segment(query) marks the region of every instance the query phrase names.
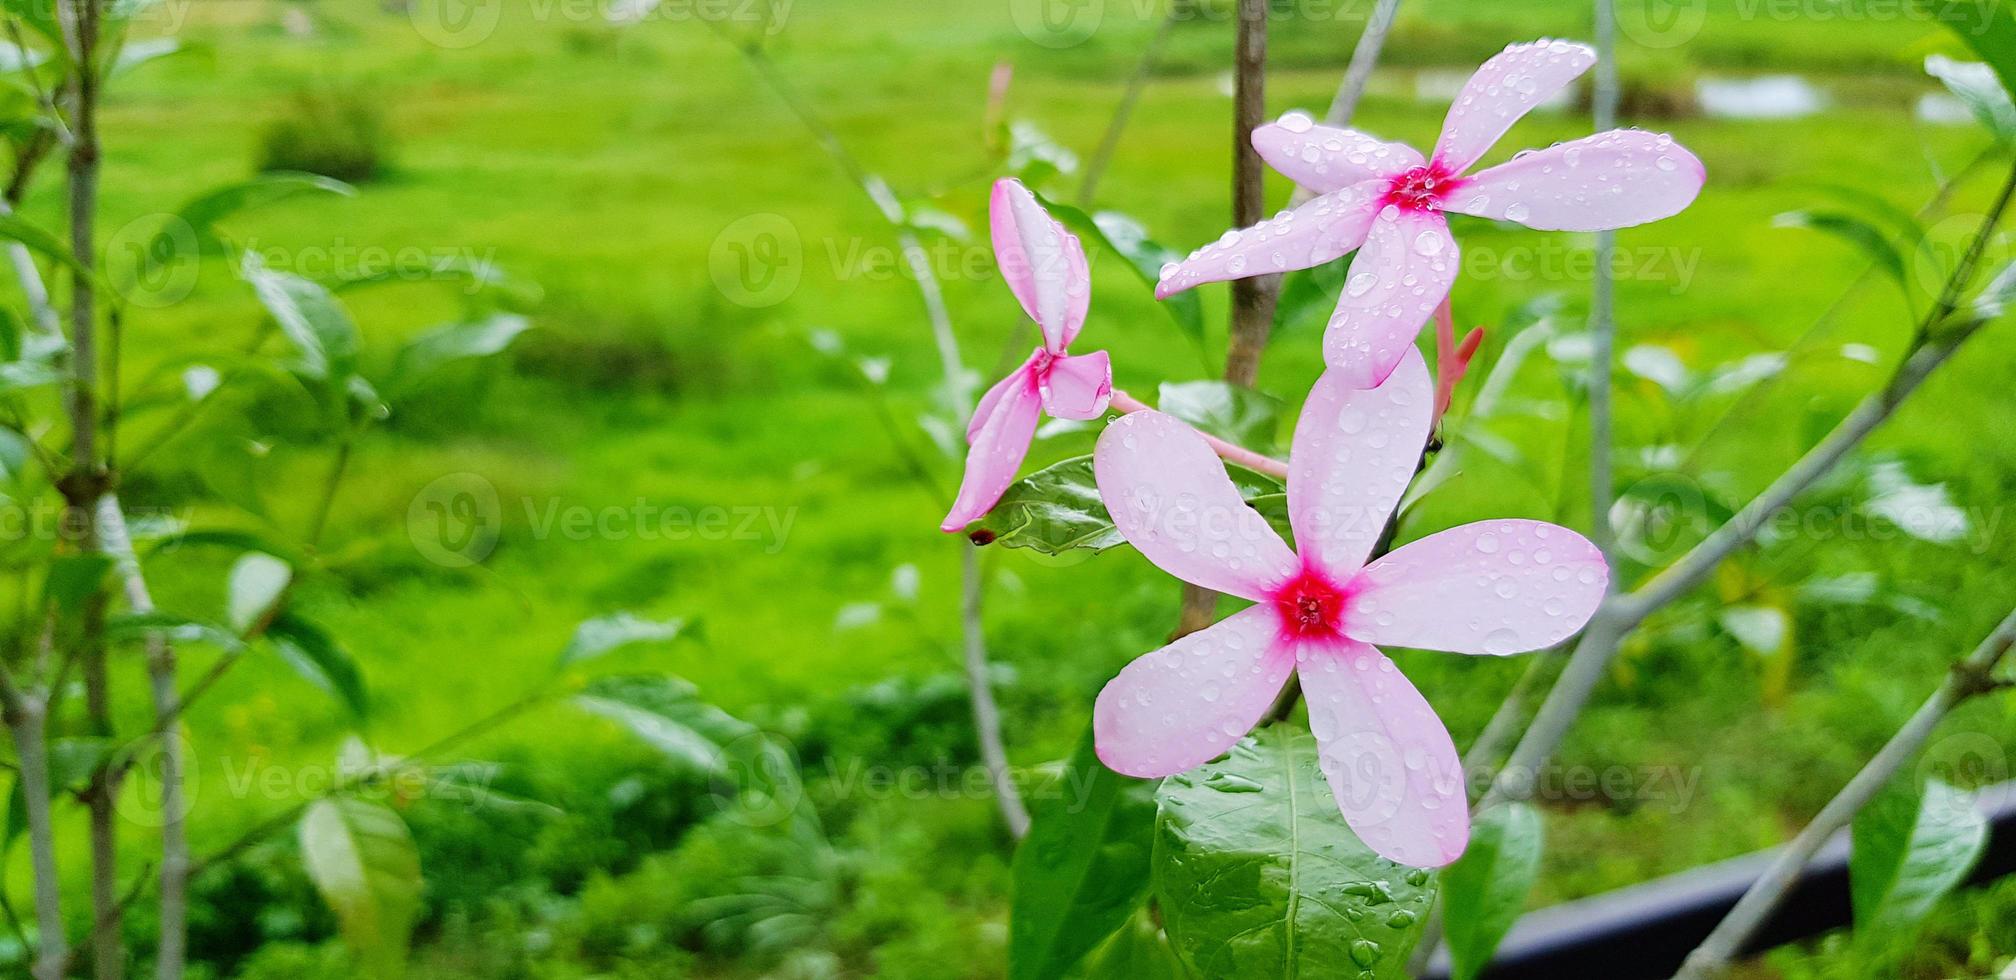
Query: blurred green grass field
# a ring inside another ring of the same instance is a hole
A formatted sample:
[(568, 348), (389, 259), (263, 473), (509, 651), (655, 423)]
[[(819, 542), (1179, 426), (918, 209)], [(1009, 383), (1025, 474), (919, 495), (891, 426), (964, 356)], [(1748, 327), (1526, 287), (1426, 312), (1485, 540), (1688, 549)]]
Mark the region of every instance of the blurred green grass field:
[[(577, 620), (618, 609), (701, 619), (705, 639), (650, 656), (725, 707), (799, 739), (832, 835), (866, 858), (817, 944), (852, 975), (993, 977), (1002, 973), (1008, 848), (986, 798), (870, 799), (821, 778), (849, 758), (891, 765), (973, 762), (956, 683), (957, 548), (934, 529), (944, 504), (910, 479), (857, 382), (808, 342), (822, 329), (888, 366), (890, 404), (903, 420), (935, 407), (936, 357), (914, 288), (886, 262), (895, 241), (877, 213), (715, 30), (668, 14), (613, 28), (594, 6), (512, 0), (482, 37), (442, 35), (436, 8), (245, 1), (186, 6), (177, 35), (198, 49), (141, 69), (106, 108), (104, 225), (115, 230), (252, 171), (258, 134), (303, 88), (354, 91), (381, 105), (394, 138), (391, 169), (351, 198), (300, 198), (232, 219), (229, 232), (282, 262), (357, 261), (376, 247), (483, 256), (544, 290), (530, 334), (502, 368), (455, 377), (364, 442), (323, 547), (335, 567), (302, 597), (359, 656), (378, 702), (367, 738), (395, 754), (458, 728), (541, 678)], [(2016, 484), (2015, 324), (1992, 326), (1871, 442), (1980, 517), (1966, 540), (1941, 544), (1839, 522), (1742, 560), (1755, 586), (1871, 572), (1900, 604), (1798, 605), (1791, 663), (1763, 664), (1693, 610), (1654, 621), (1565, 747), (1563, 763), (1689, 786), (1682, 796), (1555, 802), (1540, 903), (1588, 894), (1780, 842), (1824, 801), (2008, 606), (2016, 538), (1998, 522)], [(1656, 119), (1708, 164), (1709, 187), (1687, 213), (1619, 236), (1639, 265), (1618, 283), (1620, 346), (1662, 345), (1696, 372), (1805, 340), (1784, 376), (1696, 447), (1734, 397), (1674, 406), (1655, 383), (1620, 372), (1620, 446), (1695, 449), (1699, 485), (1739, 500), (1758, 489), (1878, 380), (1907, 339), (1911, 300), (1881, 280), (1860, 287), (1821, 335), (1804, 336), (1865, 265), (1841, 242), (1772, 222), (1846, 184), (1911, 210), (1986, 145), (1974, 128), (1916, 119), (1929, 23), (1714, 2), (1686, 44), (1626, 11), (1626, 77), (1682, 90), (1695, 75), (1788, 71), (1839, 92), (1834, 108), (1793, 120)], [(963, 219), (973, 237), (944, 243), (946, 297), (968, 362), (986, 376), (1015, 354), (1019, 313), (984, 256), (988, 73), (1013, 64), (1006, 114), (1089, 156), (1154, 21), (1117, 1), (1084, 43), (1049, 49), (1017, 29), (1013, 4), (795, 3), (765, 50), (862, 162), (903, 194)], [(434, 900), (417, 970), (428, 976), (757, 976), (777, 959), (703, 936), (681, 901), (741, 865), (682, 830), (691, 814), (612, 799), (565, 799), (618, 822), (620, 834), (575, 818), (440, 817), (419, 826)], [(1060, 568), (992, 552), (988, 639), (1004, 670), (1009, 752), (1024, 766), (1065, 755), (1106, 678), (1167, 634), (1178, 602), (1175, 587), (1130, 552)], [(1221, 233), (1227, 215), (1230, 23), (1180, 24), (1100, 187), (1097, 205), (1134, 214), (1167, 243), (1188, 249)], [(328, 762), (351, 729), (337, 707), (276, 662), (235, 670), (192, 724), (201, 852), (299, 797), (234, 790), (248, 744), (256, 765), (293, 773)], [(1580, 415), (1543, 357), (1518, 374), (1514, 397), (1535, 410), (1493, 428), (1526, 454), (1521, 465), (1478, 461), (1422, 507), (1408, 535), (1484, 516), (1535, 516), (1587, 526)], [(1408, 0), (1387, 63), (1462, 70), (1512, 40), (1589, 34), (1576, 4)], [(519, 789), (582, 797), (604, 776), (658, 765), (609, 729), (556, 713), (531, 716), (478, 746)], [(1207, 376), (1199, 356), (1117, 260), (1099, 258), (1084, 349), (1111, 349), (1122, 388)], [(1457, 319), (1498, 328), (1539, 293), (1562, 293), (1570, 327), (1586, 302), (1586, 279), (1518, 271), (1519, 261), (1570, 261), (1589, 241), (1476, 224), (1457, 231), (1466, 251), (1500, 256), (1457, 283)], [(223, 976), (346, 975), (328, 932), (269, 881), (270, 904), (197, 926)], [(189, 302), (134, 314), (126, 329), (142, 364), (234, 349), (256, 328), (257, 308), (227, 268), (210, 266)], [(1980, 976), (2016, 949), (2016, 889), (1949, 898), (1909, 962), (1910, 976)], [(503, 533), (481, 568), (445, 569), (414, 544), (409, 511), (431, 483), (469, 473), (497, 489)], [(1368, 4), (1276, 21), (1270, 111), (1326, 104)], [(800, 283), (775, 305), (740, 306), (714, 282), (739, 220), (775, 214), (801, 247)], [(1403, 653), (1400, 663), (1467, 744), (1524, 665)], [(369, 355), (454, 314), (455, 285), (426, 283), (353, 294)], [(132, 501), (208, 522), (246, 522), (199, 489), (204, 461), (168, 445), (131, 487)], [(251, 470), (271, 508), (265, 532), (298, 539), (326, 460), (279, 452)], [(1946, 724), (1945, 751), (1983, 750), (2005, 777), (2016, 739), (2016, 704), (2003, 697), (1972, 705)], [(1361, 127), (1425, 147), (1444, 108), (1384, 87), (1360, 112)], [(715, 507), (760, 515), (749, 538), (669, 540), (633, 516)], [(1261, 387), (1294, 400), (1320, 371), (1315, 330), (1288, 329), (1269, 351)], [(1773, 954), (1759, 976), (1860, 976), (1840, 936)], [(1586, 120), (1553, 111), (1521, 123), (1492, 157), (1586, 132)], [(169, 607), (215, 608), (217, 577), (159, 582)], [(555, 508), (620, 515), (581, 535), (541, 520)], [(1087, 451), (1090, 432), (1038, 442), (1031, 466)], [(1223, 288), (1206, 290), (1210, 361), (1222, 360)], [(1949, 212), (1981, 208), (1994, 185), (1988, 174), (1960, 186)], [(891, 574), (912, 564), (922, 580), (914, 605), (890, 598)], [(51, 177), (29, 199), (30, 217), (54, 215), (62, 193)], [(1492, 329), (1480, 365), (1497, 357), (1508, 331)]]

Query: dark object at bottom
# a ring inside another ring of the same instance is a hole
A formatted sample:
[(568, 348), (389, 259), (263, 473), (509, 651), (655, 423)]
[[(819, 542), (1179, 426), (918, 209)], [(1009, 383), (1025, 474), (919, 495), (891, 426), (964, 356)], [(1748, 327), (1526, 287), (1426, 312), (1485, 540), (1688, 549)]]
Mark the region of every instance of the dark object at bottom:
[[(1482, 976), (1488, 980), (1598, 976), (1611, 980), (1663, 980), (1673, 975), (1688, 954), (1709, 934), (1769, 864), (1776, 852), (1766, 850), (1527, 914), (1517, 921)], [(1851, 840), (1845, 830), (1832, 837), (1808, 865), (1791, 892), (1744, 950), (1748, 955), (1852, 923), (1848, 865)], [(1987, 848), (1964, 885), (1981, 884), (2016, 872), (2016, 782), (2004, 782), (1976, 793), (1976, 805), (1991, 823)], [(1448, 980), (1450, 965), (1446, 953), (1437, 955), (1423, 980)]]

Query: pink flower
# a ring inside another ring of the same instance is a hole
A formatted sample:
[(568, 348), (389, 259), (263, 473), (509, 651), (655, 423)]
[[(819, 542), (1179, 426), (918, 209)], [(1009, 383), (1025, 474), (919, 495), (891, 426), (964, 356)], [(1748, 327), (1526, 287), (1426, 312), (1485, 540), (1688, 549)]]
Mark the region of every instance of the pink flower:
[(1089, 300), (1089, 272), (1080, 241), (1049, 216), (1020, 182), (1012, 178), (996, 181), (990, 204), (991, 235), (999, 269), (1026, 312), (1041, 327), (1043, 342), (1023, 365), (984, 393), (968, 426), (969, 451), (960, 491), (940, 530), (954, 533), (993, 508), (1012, 481), (1025, 456), (1042, 413), (1061, 419), (1087, 420), (1104, 414), (1112, 388), (1109, 356), (1103, 351), (1073, 357), (1064, 351), (1083, 326)]
[(1395, 367), (1415, 333), (1450, 290), (1460, 261), (1442, 213), (1450, 211), (1516, 222), (1540, 230), (1589, 231), (1627, 227), (1671, 216), (1692, 202), (1706, 179), (1701, 162), (1667, 135), (1619, 129), (1529, 152), (1473, 175), (1465, 173), (1516, 120), (1574, 80), (1596, 61), (1589, 47), (1553, 39), (1509, 46), (1484, 64), (1466, 84), (1450, 109), (1431, 160), (1403, 144), (1383, 142), (1358, 132), (1317, 125), (1306, 114), (1294, 113), (1252, 132), (1253, 147), (1273, 168), (1320, 196), (1256, 226), (1228, 234), (1163, 270), (1157, 298), (1204, 283), (1317, 266), (1358, 250), (1324, 340), (1325, 362), (1355, 388), (1375, 387)]
[(1409, 344), (1391, 376), (1378, 389), (1355, 389), (1334, 371), (1317, 381), (1298, 422), (1289, 459), (1288, 510), (1300, 556), (1244, 501), (1201, 436), (1171, 416), (1151, 411), (1133, 412), (1110, 425), (1098, 441), (1094, 467), (1101, 496), (1122, 535), (1153, 563), (1181, 579), (1257, 603), (1216, 624), (1133, 661), (1099, 693), (1094, 710), (1095, 749), (1108, 767), (1130, 776), (1159, 777), (1188, 770), (1224, 753), (1262, 719), (1292, 671), (1299, 673), (1323, 772), (1346, 819), (1361, 839), (1390, 860), (1423, 867), (1447, 865), (1464, 851), (1469, 833), (1464, 777), (1451, 738), (1428, 703), (1373, 643), (1501, 656), (1548, 647), (1584, 626), (1604, 595), (1609, 569), (1594, 545), (1568, 529), (1529, 520), (1489, 520), (1435, 533), (1364, 565), (1409, 481), (1429, 433), (1433, 391), (1423, 357)]

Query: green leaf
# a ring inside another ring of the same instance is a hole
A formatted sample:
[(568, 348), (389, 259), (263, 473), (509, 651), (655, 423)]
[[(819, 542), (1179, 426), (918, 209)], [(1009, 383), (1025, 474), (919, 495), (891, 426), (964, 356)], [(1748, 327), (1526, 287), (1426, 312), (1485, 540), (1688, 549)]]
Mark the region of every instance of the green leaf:
[(90, 270), (79, 263), (73, 254), (53, 235), (13, 213), (0, 213), (0, 239), (18, 242), (30, 250), (66, 266), (74, 273), (89, 278), (96, 278)]
[(227, 594), (227, 621), (239, 634), (249, 633), (276, 611), (292, 579), (292, 568), (288, 563), (272, 555), (254, 551), (241, 556), (233, 565), (228, 575)]
[(148, 635), (161, 634), (174, 643), (205, 643), (233, 653), (243, 650), (244, 644), (238, 631), (227, 626), (161, 612), (129, 613), (107, 617), (106, 634), (108, 641), (117, 642), (144, 640)]
[(159, 267), (184, 256), (192, 246), (198, 253), (218, 248), (217, 223), (235, 214), (303, 193), (325, 193), (354, 197), (355, 191), (351, 185), (335, 179), (308, 173), (272, 172), (212, 189), (185, 202), (149, 240), (144, 251), (144, 261), (149, 268)]
[(1441, 874), (1447, 938), (1454, 980), (1469, 980), (1479, 975), (1522, 910), (1528, 894), (1539, 875), (1544, 838), (1541, 816), (1529, 803), (1517, 802), (1488, 809), (1475, 819), (1468, 851)]
[(1435, 893), (1434, 875), (1382, 859), (1359, 841), (1347, 825), (1319, 768), (1315, 739), (1308, 732), (1278, 724), (1258, 731), (1235, 746), (1226, 758), (1164, 781), (1158, 796), (1160, 811), (1155, 863), (1155, 888), (1166, 930), (1179, 958), (1193, 975), (1215, 978), (1346, 977), (1398, 978), (1406, 976), (1408, 955), (1420, 941)]
[[(1184, 255), (1152, 241), (1144, 225), (1130, 216), (1116, 211), (1105, 211), (1090, 215), (1076, 207), (1049, 199), (1039, 194), (1037, 199), (1053, 217), (1083, 239), (1121, 258), (1140, 281), (1152, 291), (1159, 281), (1161, 268), (1169, 262), (1180, 260)], [(1156, 304), (1168, 313), (1201, 354), (1205, 344), (1202, 304), (1195, 290), (1173, 295)]]
[(54, 608), (62, 620), (73, 620), (81, 616), (88, 603), (99, 594), (107, 574), (112, 566), (112, 560), (100, 553), (69, 554), (58, 558), (51, 563), (44, 581), (44, 598), (47, 605)]
[(422, 881), (419, 852), (406, 825), (396, 812), (380, 804), (354, 799), (324, 799), (311, 803), (296, 826), (304, 867), (310, 880), (336, 916), (344, 939), (372, 976), (390, 978), (403, 973), (413, 927), (421, 908)]
[[(977, 541), (1012, 548), (1027, 548), (1041, 555), (1058, 556), (1080, 549), (1095, 553), (1125, 544), (1099, 496), (1090, 454), (1062, 461), (1012, 483), (992, 511), (968, 526), (967, 533)], [(1241, 495), (1279, 530), (1287, 527), (1285, 492), (1280, 484), (1265, 476), (1237, 467), (1226, 467)]]
[(2007, 143), (2016, 142), (2016, 104), (1997, 78), (1991, 66), (1977, 62), (1963, 62), (1935, 54), (1927, 57), (1924, 65), (1926, 72), (1939, 80), (1956, 98), (1960, 100), (1998, 142)]
[(1945, 26), (1964, 44), (1990, 66), (2005, 92), (2016, 92), (2016, 16), (2007, 5), (1999, 3), (1957, 4), (1942, 0), (1917, 0), (1917, 6), (1928, 18)]
[(1199, 380), (1184, 382), (1165, 382), (1159, 387), (1158, 409), (1187, 423), (1199, 430), (1237, 445), (1265, 453), (1275, 446), (1282, 410), (1281, 400), (1250, 388), (1222, 381)]
[(1805, 228), (1832, 235), (1843, 240), (1860, 251), (1896, 282), (1903, 285), (1908, 281), (1903, 257), (1883, 230), (1865, 219), (1844, 212), (1796, 210), (1779, 214), (1773, 222), (1777, 227)]
[(246, 252), (242, 272), (271, 316), (295, 347), (300, 358), (300, 374), (320, 380), (344, 381), (353, 373), (359, 346), (358, 331), (346, 309), (326, 288), (305, 278), (267, 268), (254, 252)]
[(421, 334), (401, 349), (393, 365), (387, 388), (395, 392), (409, 391), (448, 363), (491, 356), (504, 350), (531, 325), (525, 317), (514, 314), (496, 314), (478, 321), (445, 325)]
[(1908, 782), (1889, 787), (1859, 813), (1853, 823), (1850, 868), (1852, 904), (1856, 933), (1897, 936), (1915, 931), (1939, 900), (1963, 880), (1986, 847), (1988, 826), (1968, 793), (1936, 779), (1927, 781), (1921, 792)]
[(268, 624), (265, 634), (280, 654), (301, 676), (335, 696), (358, 718), (368, 715), (369, 701), (362, 674), (352, 657), (319, 626), (289, 613), (283, 613)]
[(1041, 980), (1061, 975), (1117, 930), (1143, 903), (1148, 887), (1155, 818), (1154, 783), (1121, 776), (1102, 765), (1095, 753), (1092, 732), (1088, 729), (1053, 786), (1059, 790), (1033, 807), (1030, 830), (1015, 852), (1013, 863), (1013, 898), (1010, 923), (1009, 976), (1012, 980)]
[(1138, 912), (1091, 957), (1084, 974), (1087, 980), (1188, 980), (1165, 935), (1145, 910)]
[(208, 528), (187, 530), (162, 536), (153, 545), (150, 553), (163, 553), (177, 548), (208, 546), (240, 551), (258, 551), (294, 562), (293, 553), (283, 545), (256, 531), (232, 528)]
[(701, 699), (692, 683), (670, 675), (636, 675), (598, 678), (588, 683), (572, 701), (584, 710), (616, 722), (671, 759), (708, 774), (725, 774), (728, 760), (722, 747), (756, 730)]
[(584, 621), (578, 626), (570, 642), (560, 655), (558, 665), (562, 667), (599, 657), (623, 648), (642, 643), (668, 643), (682, 635), (688, 628), (688, 621), (682, 617), (660, 621), (647, 620), (626, 612)]

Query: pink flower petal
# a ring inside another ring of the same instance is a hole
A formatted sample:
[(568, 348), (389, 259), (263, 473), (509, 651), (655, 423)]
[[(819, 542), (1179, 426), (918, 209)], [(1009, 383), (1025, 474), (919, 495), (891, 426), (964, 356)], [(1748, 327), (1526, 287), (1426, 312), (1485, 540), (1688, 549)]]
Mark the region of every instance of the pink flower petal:
[(1477, 173), (1450, 195), (1444, 209), (1485, 217), (1513, 221), (1541, 230), (1592, 231), (1627, 227), (1672, 216), (1690, 204), (1703, 186), (1706, 171), (1697, 157), (1665, 135), (1635, 130), (1615, 130), (1521, 154), (1508, 162)]
[(1457, 859), (1467, 847), (1469, 832), (1465, 778), (1451, 737), (1433, 709), (1390, 660), (1374, 647), (1338, 636), (1328, 641), (1305, 643), (1299, 647), (1297, 668), (1319, 750), (1320, 767), (1346, 820), (1358, 837), (1384, 858), (1416, 867), (1441, 867)]
[(1467, 170), (1522, 116), (1569, 84), (1596, 62), (1595, 52), (1587, 46), (1559, 40), (1544, 40), (1511, 45), (1487, 61), (1467, 82), (1451, 106), (1433, 156), (1451, 174)]
[(1376, 213), (1374, 202), (1387, 191), (1387, 180), (1367, 180), (1318, 197), (1248, 229), (1227, 232), (1219, 241), (1201, 247), (1186, 259), (1164, 269), (1155, 294), (1158, 300), (1201, 284), (1316, 266), (1340, 257), (1361, 244)]
[(1104, 350), (1080, 356), (1059, 356), (1053, 361), (1047, 376), (1041, 384), (1040, 391), (1045, 409), (1050, 416), (1061, 419), (1085, 420), (1099, 417), (1106, 410), (1112, 391), (1112, 375), (1108, 353)]
[(1003, 378), (983, 394), (969, 422), (967, 437), (969, 444), (976, 440), (986, 421), (990, 418), (1003, 395), (1017, 386), (1026, 386), (1032, 384), (1029, 375), (1034, 365), (1042, 355), (1033, 352), (1031, 357), (1013, 372)]
[(1376, 387), (1394, 368), (1424, 323), (1449, 292), (1459, 265), (1458, 248), (1439, 212), (1387, 206), (1380, 211), (1363, 246), (1353, 260), (1336, 309), (1323, 337), (1325, 363), (1348, 385), (1361, 388)]
[(1602, 555), (1586, 538), (1566, 528), (1531, 520), (1490, 520), (1452, 528), (1405, 545), (1368, 566), (1351, 585), (1353, 596), (1342, 627), (1349, 636), (1367, 642), (1473, 654), (1507, 655), (1548, 647), (1576, 633), (1586, 624), (1605, 594), (1609, 571)]
[(1027, 452), (1041, 413), (1041, 403), (1033, 379), (1025, 372), (1018, 371), (1010, 377), (1021, 381), (1002, 390), (986, 419), (972, 440), (961, 485), (955, 502), (941, 525), (941, 531), (956, 532), (992, 509), (1008, 486), (1012, 483)]
[(1320, 378), (1312, 389), (1296, 425), (1289, 462), (1288, 492), (1289, 514), (1299, 555), (1338, 582), (1346, 582), (1359, 570), (1413, 476), (1431, 427), (1433, 392), (1426, 365), (1418, 350), (1409, 345), (1393, 373), (1376, 389), (1356, 389), (1332, 371)]
[(1403, 144), (1386, 142), (1357, 131), (1316, 124), (1306, 114), (1292, 113), (1252, 131), (1252, 145), (1269, 166), (1314, 193), (1327, 193), (1367, 180), (1387, 178), (1424, 163), (1420, 153)]
[(1041, 327), (1048, 351), (1060, 354), (1082, 328), (1089, 300), (1089, 270), (1080, 241), (1046, 213), (1034, 197), (1017, 179), (1005, 178), (995, 183), (990, 205), (991, 235), (998, 267), (1028, 315)]
[(1100, 692), (1094, 706), (1095, 750), (1102, 761), (1116, 772), (1148, 779), (1189, 770), (1224, 753), (1258, 723), (1280, 691), (1295, 663), (1290, 648), (1277, 642), (1279, 618), (1270, 605), (1249, 608), (1133, 661)]
[(1197, 432), (1175, 418), (1155, 411), (1136, 411), (1110, 424), (1098, 440), (1093, 461), (1100, 494), (1120, 534), (1152, 563), (1180, 579), (1216, 591), (1258, 600), (1289, 580), (1300, 568), (1294, 555), (1269, 524), (1242, 499), (1213, 450)]

